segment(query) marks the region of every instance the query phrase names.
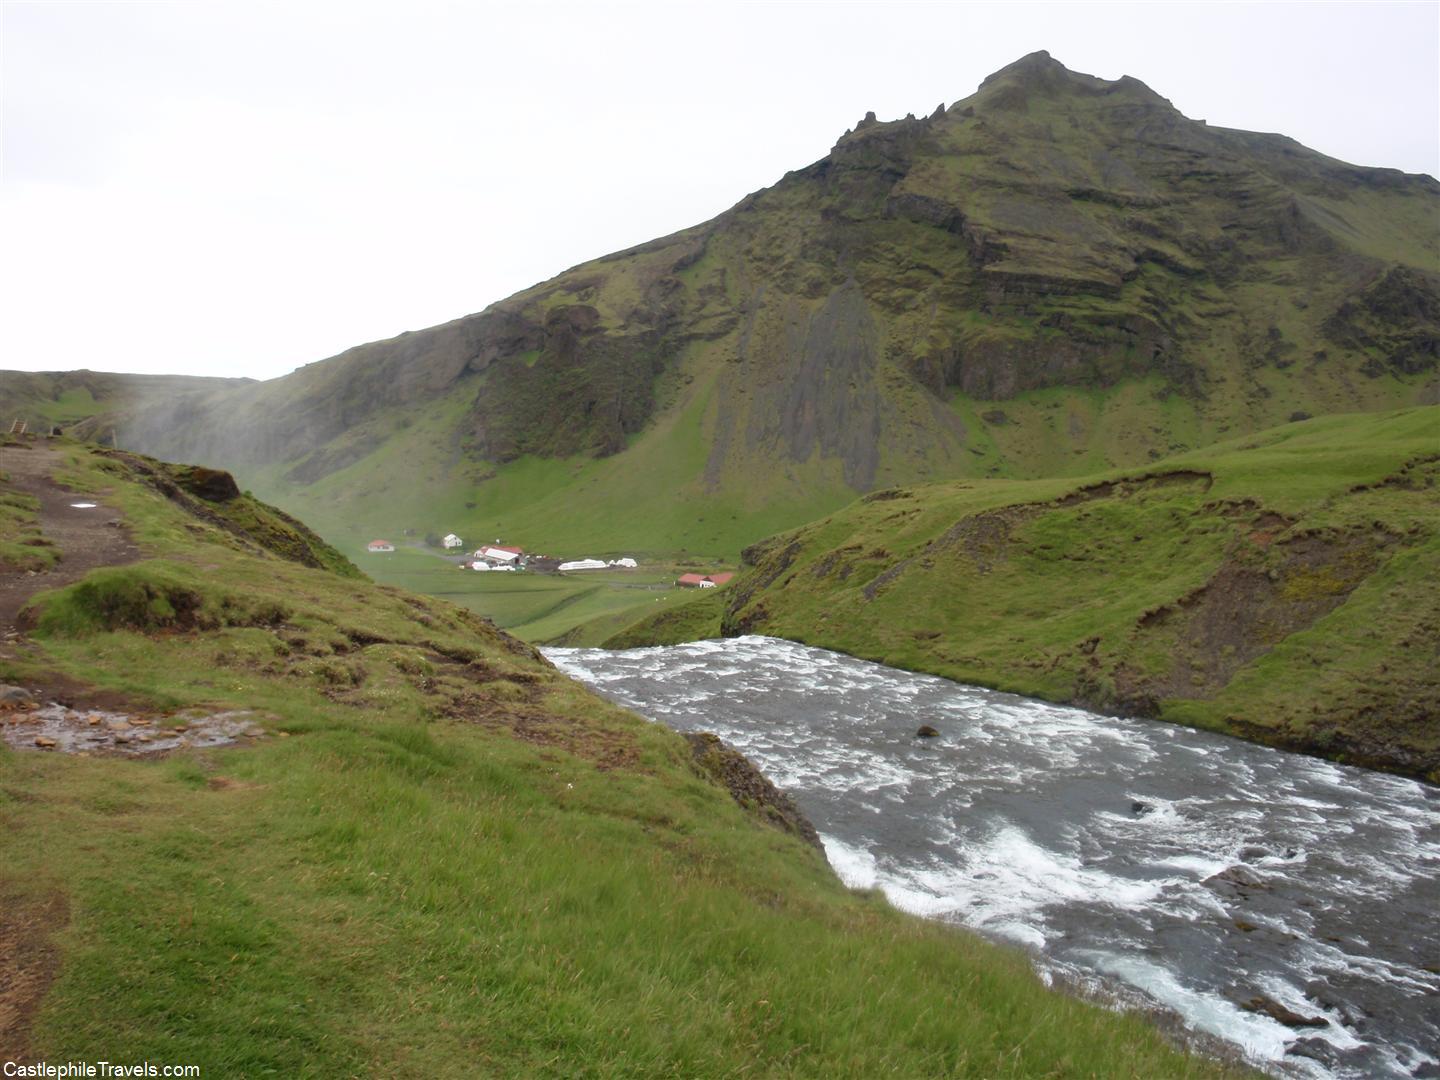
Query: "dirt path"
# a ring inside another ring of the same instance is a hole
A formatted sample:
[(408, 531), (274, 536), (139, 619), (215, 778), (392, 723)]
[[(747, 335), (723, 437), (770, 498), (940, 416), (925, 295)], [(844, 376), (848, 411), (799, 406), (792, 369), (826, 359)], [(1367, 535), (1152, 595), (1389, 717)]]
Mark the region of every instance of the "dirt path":
[[(62, 560), (52, 569), (39, 572), (0, 568), (0, 659), (14, 656), (26, 643), (16, 620), (20, 611), (35, 593), (74, 582), (96, 567), (134, 562), (142, 556), (129, 537), (119, 514), (84, 494), (64, 490), (52, 478), (63, 459), (55, 446), (39, 441), (27, 446), (0, 446), (0, 470), (9, 477), (3, 486), (35, 496), (40, 501), (39, 520), (43, 535), (59, 548)], [(0, 865), (0, 1061), (22, 1060), (27, 1053), (29, 1023), (57, 973), (60, 956), (52, 935), (68, 921), (67, 902), (63, 894), (32, 895), (7, 877)], [(30, 689), (45, 698), (103, 697), (58, 676)], [(88, 509), (73, 507), (78, 501), (98, 504)]]
[[(9, 445), (0, 448), (0, 470), (9, 475), (8, 486), (40, 499), (39, 521), (43, 535), (58, 547), (62, 555), (59, 563), (50, 570), (37, 572), (0, 568), (0, 637), (8, 647), (22, 635), (16, 621), (19, 612), (34, 594), (74, 582), (96, 567), (123, 564), (138, 560), (142, 555), (130, 539), (118, 512), (99, 504), (96, 498), (61, 488), (51, 477), (63, 460), (58, 448), (43, 441), (20, 447)], [(85, 510), (71, 505), (86, 502), (98, 504)]]

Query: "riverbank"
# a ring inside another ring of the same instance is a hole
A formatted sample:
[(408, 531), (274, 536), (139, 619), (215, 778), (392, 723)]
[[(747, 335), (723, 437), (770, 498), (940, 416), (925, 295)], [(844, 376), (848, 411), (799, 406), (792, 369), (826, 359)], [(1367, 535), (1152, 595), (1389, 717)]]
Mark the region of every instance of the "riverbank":
[(1440, 782), (1440, 415), (1434, 406), (1391, 413), (1319, 418), (1133, 470), (1076, 481), (979, 481), (876, 492), (820, 522), (755, 545), (744, 554), (749, 570), (725, 591), (724, 611), (677, 608), (611, 638), (609, 643), (674, 642), (678, 633), (697, 637), (765, 633), (963, 682), (1106, 711), (1175, 722), (1340, 761)]
[[(969, 928), (1025, 949), (1049, 981), (1086, 988), (1103, 1000), (1178, 1014), (1186, 1031), (1225, 1040), (1265, 1067), (1302, 1076), (1406, 1077), (1435, 1064), (1440, 1027), (1429, 1004), (1440, 991), (1440, 933), (1430, 916), (1440, 900), (1440, 790), (1410, 780), (1322, 762), (1213, 733), (1100, 715), (894, 669), (777, 639), (748, 636), (665, 648), (546, 650), (558, 665), (615, 701), (682, 732), (712, 731), (750, 757), (812, 820), (841, 879), (856, 889), (879, 889), (902, 910)], [(936, 734), (917, 738), (922, 722)]]

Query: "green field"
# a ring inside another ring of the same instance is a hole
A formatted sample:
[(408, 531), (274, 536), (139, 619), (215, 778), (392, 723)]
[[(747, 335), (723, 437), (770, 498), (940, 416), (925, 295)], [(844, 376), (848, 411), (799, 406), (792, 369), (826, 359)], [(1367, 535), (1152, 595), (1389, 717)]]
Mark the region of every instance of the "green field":
[(674, 585), (677, 575), (694, 567), (713, 573), (715, 566), (692, 563), (651, 565), (630, 570), (580, 571), (557, 574), (526, 571), (480, 573), (459, 568), (452, 560), (421, 546), (406, 546), (385, 554), (356, 553), (353, 558), (375, 581), (454, 602), (489, 618), (498, 626), (526, 640), (544, 644), (584, 626), (585, 630), (566, 639), (571, 644), (597, 644), (607, 633), (660, 610), (664, 610), (690, 599), (693, 594)]
[[(199, 1063), (207, 1075), (568, 1076), (1214, 1076), (1222, 1067), (1172, 1051), (1145, 1021), (1081, 1003), (1043, 988), (1021, 954), (893, 911), (877, 895), (847, 893), (815, 849), (753, 816), (697, 769), (681, 737), (603, 702), (461, 607), (287, 560), (266, 550), (272, 540), (298, 555), (295, 532), (254, 503), (210, 506), (241, 532), (193, 517), (118, 462), (75, 447), (65, 479), (123, 512), (148, 557), (132, 566), (102, 569), (36, 602), (37, 626), (26, 648), (0, 664), (0, 678), (40, 685), (56, 673), (127, 696), (133, 712), (193, 707), (254, 709), (269, 734), (241, 748), (176, 753), (159, 761), (0, 750), (0, 897), (35, 949), (57, 949), (58, 973), (27, 1034), (32, 1058)], [(312, 544), (306, 557), (346, 567)]]

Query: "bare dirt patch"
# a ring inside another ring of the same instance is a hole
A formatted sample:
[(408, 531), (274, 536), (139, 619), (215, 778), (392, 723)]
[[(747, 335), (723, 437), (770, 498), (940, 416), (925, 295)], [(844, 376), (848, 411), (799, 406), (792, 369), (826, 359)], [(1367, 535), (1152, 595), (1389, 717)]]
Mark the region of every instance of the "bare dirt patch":
[(52, 940), (54, 932), (68, 923), (68, 903), (62, 893), (53, 892), (39, 896), (24, 896), (0, 887), (0, 1061), (23, 1061), (29, 1054), (28, 1035), (33, 1016), (59, 970), (60, 952)]

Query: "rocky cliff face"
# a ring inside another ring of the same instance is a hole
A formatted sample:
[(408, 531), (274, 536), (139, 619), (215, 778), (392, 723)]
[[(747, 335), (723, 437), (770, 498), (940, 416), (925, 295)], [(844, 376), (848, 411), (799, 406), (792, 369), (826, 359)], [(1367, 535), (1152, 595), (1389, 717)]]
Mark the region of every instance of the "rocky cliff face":
[[(394, 436), (396, 422), (435, 424), (466, 459), (498, 467), (518, 457), (614, 456), (687, 407), (706, 449), (693, 481), (707, 492), (743, 488), (759, 473), (830, 479), (854, 492), (913, 479), (969, 475), (1035, 475), (1085, 465), (1128, 464), (1304, 413), (1396, 406), (1435, 399), (1440, 317), (1440, 185), (1432, 178), (1342, 164), (1281, 136), (1220, 129), (1186, 118), (1140, 81), (1082, 76), (1039, 52), (993, 74), (972, 97), (923, 118), (860, 122), (823, 158), (698, 227), (588, 263), (467, 318), (355, 349), (277, 380), (127, 417), (122, 437), (147, 452), (241, 468), (281, 464), (297, 489), (365, 460)], [(1054, 412), (1057, 388), (1091, 404)]]

